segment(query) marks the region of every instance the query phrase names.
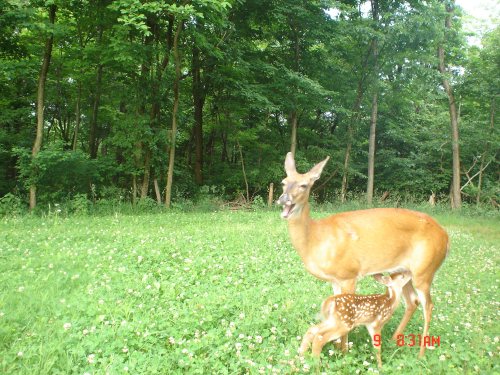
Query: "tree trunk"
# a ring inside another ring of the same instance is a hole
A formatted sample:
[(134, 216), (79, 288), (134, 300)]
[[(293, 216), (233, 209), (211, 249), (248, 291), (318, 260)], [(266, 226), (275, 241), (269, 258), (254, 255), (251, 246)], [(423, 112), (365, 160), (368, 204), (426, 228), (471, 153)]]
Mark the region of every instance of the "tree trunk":
[(177, 125), (177, 116), (179, 104), (179, 88), (181, 71), (180, 66), (180, 61), (178, 47), (178, 40), (183, 25), (183, 21), (179, 21), (173, 43), (173, 52), (175, 67), (175, 75), (173, 88), (174, 98), (172, 117), (172, 124), (170, 144), (169, 161), (167, 176), (166, 189), (165, 204), (167, 208), (170, 208), (171, 202), (171, 195), (175, 153)]
[(148, 194), (150, 179), (150, 171), (151, 151), (148, 147), (145, 152), (144, 169), (144, 175), (141, 188), (141, 196), (140, 194), (141, 199), (146, 198)]
[[(486, 140), (485, 150), (481, 159), (481, 163), (479, 172), (478, 183), (478, 189), (476, 197), (476, 204), (479, 205), (480, 203), (481, 197), (482, 183), (483, 171), (486, 167), (484, 165), (489, 154), (490, 144), (490, 140), (489, 142), (490, 137), (489, 136), (487, 142)], [(495, 104), (495, 96), (493, 96), (490, 106), (490, 129), (489, 134), (491, 137), (494, 127)]]
[(192, 52), (192, 74), (193, 78), (192, 91), (194, 110), (194, 126), (193, 131), (195, 151), (194, 173), (195, 181), (198, 185), (203, 185), (203, 109), (205, 98), (203, 86), (201, 80), (201, 70), (200, 51), (198, 47), (194, 46)]
[[(32, 158), (34, 159), (40, 151), (42, 143), (43, 135), (44, 113), (45, 84), (52, 54), (53, 39), (53, 35), (52, 31), (46, 40), (45, 45), (43, 60), (40, 72), (38, 84), (37, 95), (36, 118), (37, 120), (36, 135), (34, 144), (32, 150)], [(30, 198), (29, 205), (31, 211), (36, 207), (36, 184), (32, 183), (30, 187)], [(49, 6), (49, 21), (53, 26), (55, 23), (55, 19), (57, 7), (55, 4)]]
[(74, 151), (76, 151), (77, 147), (78, 134), (81, 121), (81, 82), (79, 82), (78, 85), (78, 91), (75, 111), (76, 121), (73, 138), (73, 142), (72, 149)]
[(376, 129), (378, 109), (378, 96), (376, 91), (373, 96), (370, 126), (369, 144), (368, 165), (368, 173), (367, 196), (367, 203), (371, 205), (373, 200), (374, 182), (374, 173), (375, 155), (376, 133)]
[(137, 197), (137, 178), (135, 174), (132, 177), (132, 202), (134, 206), (136, 205)]
[(97, 127), (98, 117), (98, 112), (100, 104), (101, 86), (102, 83), (103, 65), (99, 64), (97, 68), (96, 77), (96, 86), (94, 95), (92, 112), (91, 119), (89, 126), (89, 146), (90, 156), (93, 160), (97, 157), (98, 147), (98, 137), (97, 135), (98, 131)]
[[(452, 209), (459, 209), (461, 205), (460, 166), (459, 139), (458, 124), (458, 118), (456, 104), (452, 88), (446, 76), (447, 70), (445, 63), (445, 54), (443, 45), (443, 41), (438, 48), (439, 65), (438, 69), (442, 76), (442, 82), (449, 99), (449, 107), (452, 141), (452, 169), (451, 204)], [(446, 5), (446, 10), (448, 13), (445, 20), (445, 28), (449, 30), (451, 27), (451, 17), (453, 12), (454, 4)]]
[(249, 187), (245, 169), (244, 161), (243, 157), (242, 150), (241, 146), (237, 138), (236, 140), (239, 152), (242, 170), (244, 180), (245, 184), (246, 192), (246, 202), (247, 204), (250, 203)]
[[(89, 127), (89, 150), (90, 156), (93, 160), (97, 157), (98, 147), (98, 131), (97, 127), (98, 117), (98, 112), (100, 104), (101, 89), (103, 69), (103, 65), (99, 62), (97, 67), (96, 76), (96, 83), (93, 101), (92, 112)], [(99, 27), (99, 32), (97, 42), (97, 46), (102, 47), (101, 43), (103, 34), (103, 27), (101, 24)]]
[[(367, 202), (370, 206), (373, 202), (374, 182), (375, 148), (376, 146), (376, 130), (378, 111), (378, 42), (375, 36), (372, 40), (372, 44), (374, 63), (373, 76), (374, 74), (374, 92), (372, 100), (372, 106), (370, 124), (369, 144), (368, 161), (368, 170), (367, 193)], [(372, 16), (376, 28), (378, 28), (378, 11), (379, 7), (378, 0), (371, 0)]]
[(268, 197), (268, 207), (272, 207), (273, 203), (274, 191), (274, 184), (272, 183), (270, 183)]
[(160, 206), (161, 202), (161, 193), (159, 187), (158, 181), (156, 177), (155, 177), (153, 181), (154, 185), (155, 191), (157, 202)]
[(346, 200), (347, 195), (348, 179), (350, 160), (351, 151), (353, 138), (353, 127), (355, 123), (359, 120), (360, 116), (360, 108), (363, 95), (363, 86), (364, 76), (358, 81), (357, 94), (350, 120), (349, 121), (347, 129), (347, 142), (344, 161), (344, 167), (342, 180), (341, 195), (341, 201), (343, 204)]
[(294, 110), (291, 113), (290, 117), (291, 129), (291, 142), (290, 151), (295, 158), (296, 147), (297, 145), (297, 125), (298, 121), (297, 116), (297, 112), (298, 111)]

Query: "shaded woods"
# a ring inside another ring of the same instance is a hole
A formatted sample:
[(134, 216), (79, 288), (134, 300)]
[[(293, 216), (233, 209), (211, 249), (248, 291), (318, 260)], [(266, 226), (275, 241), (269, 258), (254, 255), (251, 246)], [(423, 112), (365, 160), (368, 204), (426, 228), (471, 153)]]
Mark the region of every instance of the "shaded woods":
[(461, 201), (497, 205), (499, 131), (494, 127), (499, 88), (499, 28), (482, 35), (481, 47), (468, 45), (462, 26), (462, 10), (451, 1), (338, 1), (258, 0), (244, 1), (194, 0), (158, 2), (122, 0), (27, 2), (0, 0), (0, 196), (30, 207), (72, 201), (124, 200), (136, 203), (144, 199), (164, 204), (195, 201), (205, 193), (227, 200), (265, 200), (269, 183), (280, 183), (284, 155), (292, 149), (300, 171), (329, 155), (324, 184), (313, 193), (322, 200), (349, 199), (366, 195), (369, 203), (386, 192), (425, 201), (429, 198), (450, 202), (453, 208), (460, 207)]

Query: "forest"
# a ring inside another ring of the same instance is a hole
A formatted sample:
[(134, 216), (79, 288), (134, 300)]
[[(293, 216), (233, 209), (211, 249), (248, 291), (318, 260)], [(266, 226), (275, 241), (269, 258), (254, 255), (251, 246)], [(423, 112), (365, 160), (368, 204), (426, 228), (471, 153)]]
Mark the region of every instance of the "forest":
[(322, 0), (195, 0), (164, 1), (130, 0), (0, 0), (0, 210), (42, 210), (54, 205), (82, 206), (118, 202), (156, 206), (190, 205), (207, 198), (265, 205), (272, 182), (276, 193), (284, 176), (283, 163), (286, 152), (293, 152), (300, 172), (329, 156), (329, 162), (313, 194), (319, 201), (340, 202), (358, 199), (370, 205), (388, 196), (423, 202), (440, 202), (456, 210), (465, 204), (498, 208), (500, 136), (495, 124), (500, 84), (500, 30), (498, 26), (474, 36), (480, 43), (470, 43), (470, 33), (463, 28), (464, 12), (454, 1)]

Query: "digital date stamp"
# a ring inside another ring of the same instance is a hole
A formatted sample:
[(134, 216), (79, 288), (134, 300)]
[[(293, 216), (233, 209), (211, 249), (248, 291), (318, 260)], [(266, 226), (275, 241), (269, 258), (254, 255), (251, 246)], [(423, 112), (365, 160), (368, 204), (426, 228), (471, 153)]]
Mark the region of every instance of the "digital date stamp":
[[(396, 338), (396, 343), (399, 347), (403, 346), (407, 346), (411, 347), (415, 346), (436, 347), (440, 347), (440, 336), (433, 336), (425, 335), (425, 336), (418, 334), (417, 335), (413, 334), (403, 335), (405, 334), (398, 334)], [(373, 337), (373, 345), (377, 347), (381, 346), (381, 335), (376, 333)]]

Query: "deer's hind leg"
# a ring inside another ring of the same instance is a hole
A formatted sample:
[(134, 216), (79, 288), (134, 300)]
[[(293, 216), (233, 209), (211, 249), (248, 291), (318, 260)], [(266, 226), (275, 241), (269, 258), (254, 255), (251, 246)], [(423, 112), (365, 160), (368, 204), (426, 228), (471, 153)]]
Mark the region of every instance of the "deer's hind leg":
[(318, 357), (319, 357), (324, 346), (326, 344), (331, 341), (335, 340), (346, 335), (349, 331), (349, 329), (343, 326), (338, 324), (334, 321), (325, 321), (322, 325), (317, 333), (314, 338), (312, 344), (312, 355)]
[(314, 325), (309, 328), (304, 335), (300, 346), (297, 352), (301, 355), (305, 353), (306, 352), (313, 341), (313, 340), (320, 330), (321, 325), (323, 324), (317, 324), (319, 325)]

